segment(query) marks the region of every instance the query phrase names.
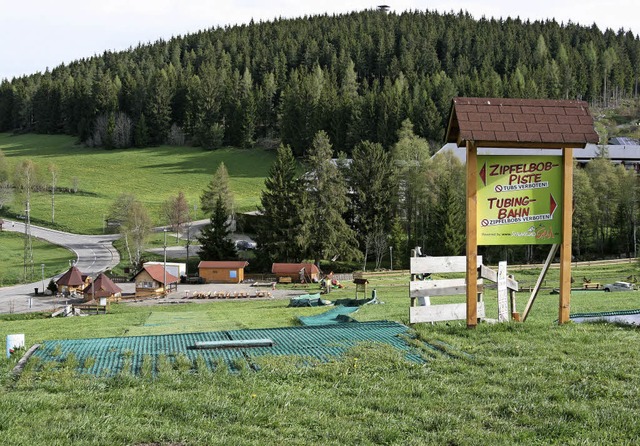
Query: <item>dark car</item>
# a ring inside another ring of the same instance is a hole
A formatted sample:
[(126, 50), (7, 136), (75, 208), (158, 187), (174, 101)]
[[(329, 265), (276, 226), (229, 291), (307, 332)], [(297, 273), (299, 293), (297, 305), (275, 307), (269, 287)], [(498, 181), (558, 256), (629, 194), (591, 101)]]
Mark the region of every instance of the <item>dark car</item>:
[(251, 240), (246, 240), (242, 239), (240, 240), (236, 240), (235, 245), (237, 250), (252, 250), (257, 248), (257, 243)]

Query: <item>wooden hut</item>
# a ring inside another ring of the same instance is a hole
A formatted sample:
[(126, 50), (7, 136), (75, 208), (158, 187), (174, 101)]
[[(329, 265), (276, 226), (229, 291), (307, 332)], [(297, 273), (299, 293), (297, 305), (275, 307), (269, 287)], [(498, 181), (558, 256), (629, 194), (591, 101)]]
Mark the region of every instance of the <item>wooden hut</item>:
[(100, 273), (90, 285), (84, 289), (84, 300), (87, 301), (106, 297), (109, 300), (115, 300), (121, 296), (122, 289), (118, 286), (107, 276), (103, 273)]
[[(162, 265), (146, 265), (134, 276), (135, 286), (135, 293), (136, 297), (157, 297), (165, 294), (173, 290), (177, 289), (178, 278), (170, 273), (165, 271)], [(166, 276), (166, 285), (164, 282)]]
[(297, 283), (314, 282), (318, 282), (320, 277), (320, 272), (317, 266), (311, 263), (272, 263), (272, 272), (276, 277), (279, 282), (293, 282)]
[(200, 276), (208, 283), (241, 283), (244, 279), (244, 268), (249, 265), (247, 261), (201, 261), (198, 266)]
[(79, 292), (82, 292), (85, 287), (86, 283), (83, 279), (82, 274), (78, 268), (73, 265), (69, 270), (62, 275), (56, 282), (58, 288), (58, 292), (68, 295), (71, 294), (75, 294)]

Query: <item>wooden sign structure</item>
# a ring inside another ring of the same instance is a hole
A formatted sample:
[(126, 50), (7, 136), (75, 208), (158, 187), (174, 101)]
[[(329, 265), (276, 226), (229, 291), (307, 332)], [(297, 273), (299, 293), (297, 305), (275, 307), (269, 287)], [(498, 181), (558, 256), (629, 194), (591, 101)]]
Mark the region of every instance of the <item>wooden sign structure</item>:
[[(478, 148), (505, 149), (561, 149), (562, 184), (561, 189), (561, 200), (563, 204), (561, 211), (560, 275), (559, 324), (569, 321), (571, 264), (573, 148), (585, 148), (587, 143), (597, 143), (599, 138), (593, 127), (593, 120), (586, 102), (579, 101), (487, 98), (453, 98), (446, 138), (446, 142), (454, 142), (460, 147), (466, 147), (466, 174), (467, 178), (466, 231), (467, 294), (466, 313), (467, 327), (472, 328), (477, 325), (478, 315), (477, 301), (478, 213)], [(522, 156), (526, 159), (526, 151)]]

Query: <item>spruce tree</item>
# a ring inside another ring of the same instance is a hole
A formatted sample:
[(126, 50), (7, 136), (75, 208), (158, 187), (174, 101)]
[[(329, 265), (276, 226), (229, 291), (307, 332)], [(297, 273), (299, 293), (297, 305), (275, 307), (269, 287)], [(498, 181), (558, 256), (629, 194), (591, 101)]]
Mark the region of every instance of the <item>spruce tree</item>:
[(366, 141), (355, 146), (353, 153), (353, 160), (348, 170), (354, 216), (353, 226), (355, 230), (362, 250), (367, 238), (379, 234), (386, 234), (390, 232), (393, 219), (395, 205), (397, 201), (395, 167), (390, 153), (384, 151), (380, 144)]
[(209, 215), (214, 211), (217, 198), (222, 197), (225, 208), (232, 216), (234, 213), (234, 197), (229, 185), (229, 175), (227, 170), (225, 164), (221, 162), (206, 188), (203, 192), (200, 198), (201, 202), (201, 208), (205, 213)]
[(198, 254), (201, 260), (232, 260), (237, 259), (237, 254), (234, 243), (229, 238), (230, 231), (229, 229), (228, 214), (222, 197), (218, 196), (215, 202), (215, 206), (212, 214), (210, 218), (210, 223), (204, 227), (198, 239), (201, 246)]
[(269, 172), (269, 176), (265, 179), (265, 187), (261, 196), (261, 221), (257, 229), (256, 240), (258, 244), (257, 255), (261, 264), (266, 267), (275, 261), (282, 262), (295, 262), (301, 260), (301, 251), (294, 241), (301, 223), (298, 212), (300, 204), (300, 189), (297, 177), (297, 164), (289, 146), (282, 145), (278, 148), (276, 159)]
[(339, 257), (343, 260), (359, 259), (361, 255), (357, 248), (357, 242), (354, 231), (348, 226), (343, 216), (347, 209), (347, 188), (346, 183), (336, 164), (332, 160), (332, 148), (328, 136), (323, 130), (316, 134), (308, 151), (307, 163), (310, 170), (306, 175), (305, 190), (302, 197), (303, 201), (301, 205), (302, 225), (298, 238), (298, 242), (307, 248), (309, 254), (318, 265), (320, 260)]

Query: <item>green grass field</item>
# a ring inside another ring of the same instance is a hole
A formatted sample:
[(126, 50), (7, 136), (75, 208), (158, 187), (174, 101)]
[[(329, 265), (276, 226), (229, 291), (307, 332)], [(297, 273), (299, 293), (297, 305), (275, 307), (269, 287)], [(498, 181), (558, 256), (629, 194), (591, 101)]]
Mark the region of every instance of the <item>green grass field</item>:
[[(471, 331), (458, 322), (413, 326), (419, 338), (442, 348), (437, 351), (423, 351), (428, 364), (421, 366), (405, 361), (399, 352), (376, 344), (360, 344), (339, 361), (304, 367), (297, 358), (264, 358), (259, 373), (244, 369), (234, 375), (224, 367), (212, 372), (202, 365), (180, 361), (162, 364), (157, 377), (125, 373), (109, 379), (75, 375), (72, 357), (60, 367), (28, 368), (16, 382), (2, 374), (0, 390), (0, 436), (2, 444), (117, 445), (337, 444), (635, 444), (640, 435), (637, 422), (640, 356), (637, 351), (640, 334), (637, 329), (603, 324), (555, 324), (559, 297), (542, 292), (527, 323), (483, 324)], [(324, 311), (320, 308), (286, 308), (287, 300), (264, 301), (222, 301), (166, 306), (143, 306), (115, 305), (110, 315), (60, 319), (36, 319), (32, 316), (10, 315), (0, 317), (0, 335), (25, 332), (28, 345), (40, 340), (285, 326), (293, 325), (296, 316)], [(403, 277), (370, 280), (384, 304), (362, 307), (354, 316), (359, 320), (397, 320), (406, 323), (408, 311), (407, 280)], [(572, 297), (572, 313), (640, 308), (640, 293), (575, 292)], [(485, 299), (489, 316), (496, 317), (495, 295), (488, 291)], [(354, 290), (350, 288), (332, 292), (330, 299), (352, 297)], [(1, 370), (9, 371), (16, 358), (0, 361)], [(523, 307), (528, 293), (518, 293), (519, 308)]]
[[(56, 222), (58, 228), (79, 233), (101, 233), (103, 229), (103, 220), (115, 198), (122, 193), (132, 193), (148, 207), (156, 225), (165, 224), (160, 217), (160, 207), (166, 199), (183, 191), (192, 208), (196, 204), (199, 210), (199, 198), (220, 163), (224, 162), (230, 174), (230, 184), (235, 197), (235, 203), (239, 212), (255, 210), (267, 174), (275, 155), (262, 150), (250, 150), (224, 149), (213, 151), (206, 151), (199, 148), (165, 146), (141, 149), (109, 150), (88, 148), (75, 144), (72, 137), (55, 135), (13, 135), (0, 133), (0, 148), (7, 157), (11, 171), (24, 159), (31, 159), (38, 167), (38, 176), (45, 185), (51, 183), (46, 167), (53, 162), (59, 169), (58, 187), (72, 188), (77, 178), (78, 193), (57, 193), (56, 198)], [(36, 193), (31, 201), (33, 224), (49, 224), (51, 219), (51, 198), (49, 193)], [(9, 207), (12, 214), (22, 214), (22, 205), (16, 204)], [(193, 219), (206, 218), (199, 211), (192, 215)]]
[[(24, 281), (24, 238), (22, 234), (14, 233), (4, 231), (0, 233), (0, 268), (0, 287), (16, 284)], [(50, 277), (69, 268), (69, 260), (75, 259), (75, 255), (67, 249), (33, 238), (32, 241), (34, 264), (34, 276), (27, 275), (27, 281), (36, 281), (42, 278), (42, 270), (41, 265), (45, 264), (44, 271), (45, 277)], [(49, 284), (46, 282), (45, 287)]]

